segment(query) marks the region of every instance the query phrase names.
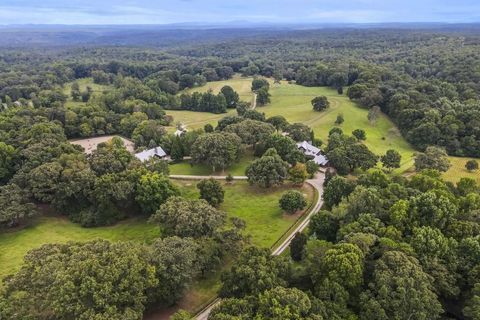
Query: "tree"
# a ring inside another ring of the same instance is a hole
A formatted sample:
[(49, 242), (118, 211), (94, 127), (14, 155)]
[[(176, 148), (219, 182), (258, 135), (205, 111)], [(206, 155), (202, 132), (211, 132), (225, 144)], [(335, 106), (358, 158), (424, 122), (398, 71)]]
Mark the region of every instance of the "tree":
[(102, 240), (83, 243), (48, 244), (29, 252), (20, 270), (9, 279), (6, 290), (6, 297), (15, 304), (16, 318), (23, 319), (138, 319), (142, 317), (147, 301), (147, 291), (154, 288), (158, 285), (158, 281), (155, 277), (155, 269), (147, 261), (144, 247), (130, 242), (122, 242), (112, 243)]
[(238, 123), (244, 121), (245, 119), (239, 116), (232, 115), (228, 115), (219, 120), (216, 129), (218, 131), (222, 131), (227, 127), (232, 124)]
[(191, 154), (193, 163), (204, 163), (211, 167), (213, 172), (214, 171), (219, 168), (224, 169), (234, 163), (239, 157), (241, 150), (241, 139), (236, 134), (227, 132), (225, 133), (209, 133), (199, 136), (192, 146)]
[(318, 96), (320, 97), (315, 97), (311, 102), (314, 111), (323, 111), (329, 108), (330, 104), (326, 96)]
[(417, 153), (415, 157), (415, 166), (417, 171), (420, 171), (424, 169), (434, 169), (443, 172), (447, 172), (451, 165), (448, 159), (448, 156), (444, 149), (442, 149), (437, 147), (429, 146), (424, 153)]
[(269, 103), (270, 103), (270, 98), (271, 96), (268, 90), (268, 87), (262, 87), (257, 91), (256, 102), (259, 106), (263, 106)]
[(218, 207), (224, 200), (224, 191), (220, 182), (212, 178), (208, 179), (204, 179), (196, 185), (200, 192), (200, 199), (205, 199), (211, 206)]
[(359, 140), (364, 140), (362, 141), (366, 140), (366, 134), (365, 130), (361, 129), (354, 129), (356, 130), (352, 131), (352, 135), (358, 139)]
[(331, 179), (325, 187), (323, 197), (325, 205), (328, 209), (330, 209), (339, 204), (341, 201), (352, 193), (356, 186), (355, 182), (339, 176), (336, 176)]
[(79, 84), (76, 82), (74, 82), (71, 86), (71, 96), (74, 101), (79, 101), (81, 97), (81, 94)]
[(145, 214), (153, 214), (160, 206), (166, 202), (168, 198), (179, 195), (180, 193), (177, 187), (171, 183), (169, 179), (161, 174), (154, 172), (150, 172), (141, 176), (136, 187), (137, 190), (135, 199), (139, 204)]
[(248, 180), (250, 184), (255, 184), (265, 188), (269, 188), (269, 187), (282, 184), (288, 175), (288, 164), (284, 161), (281, 158), (274, 149), (270, 149), (259, 159), (254, 160), (247, 168), (246, 173)]
[(285, 288), (278, 286), (278, 287), (268, 290), (261, 294), (258, 299), (258, 307), (256, 319), (280, 319), (287, 320), (308, 319), (307, 316), (310, 312), (311, 306), (311, 302), (307, 294), (296, 288)]
[(194, 319), (194, 316), (188, 312), (184, 310), (180, 310), (178, 311), (172, 315), (170, 319), (173, 320), (190, 320)]
[(223, 284), (220, 290), (219, 294), (221, 298), (234, 297), (241, 298), (250, 295), (255, 295), (278, 286), (286, 285), (285, 279), (288, 273), (288, 264), (283, 257), (279, 257), (271, 256), (270, 250), (253, 247), (248, 247), (240, 256), (237, 261), (228, 272), (224, 273), (221, 278)]
[(360, 319), (376, 319), (380, 320), (395, 319), (437, 319), (443, 311), (441, 306), (433, 289), (431, 277), (423, 271), (419, 263), (415, 258), (411, 257), (400, 251), (386, 251), (380, 259), (375, 262), (372, 280), (368, 286), (368, 290), (360, 295), (361, 305)]
[(247, 119), (241, 122), (227, 126), (224, 131), (233, 133), (240, 137), (243, 143), (254, 147), (259, 142), (265, 141), (269, 136), (275, 132), (275, 128), (271, 125), (267, 123), (256, 120)]
[(339, 125), (343, 124), (344, 120), (344, 118), (343, 114), (338, 114), (336, 119), (335, 122), (336, 125)]
[(300, 261), (304, 258), (305, 254), (305, 247), (307, 243), (308, 238), (304, 233), (298, 232), (297, 232), (292, 240), (290, 244), (290, 255), (293, 261)]
[(313, 161), (314, 160), (310, 160), (306, 162), (306, 169), (309, 176), (309, 178), (314, 178), (315, 175), (318, 171), (320, 167), (320, 166)]
[(374, 106), (369, 109), (368, 115), (367, 117), (370, 124), (375, 125), (377, 120), (380, 115), (381, 111), (380, 107), (376, 106)]
[(177, 197), (172, 197), (165, 202), (150, 219), (150, 221), (161, 225), (166, 235), (198, 238), (206, 236), (212, 236), (215, 231), (225, 223), (226, 214), (218, 210), (211, 206), (203, 199), (197, 200), (190, 200)]
[(381, 157), (381, 161), (384, 167), (389, 169), (390, 170), (395, 168), (399, 168), (401, 163), (401, 154), (397, 151), (393, 149), (388, 149), (390, 150), (387, 150), (386, 154)]
[(274, 148), (283, 160), (293, 164), (304, 161), (305, 156), (298, 148), (296, 143), (289, 137), (278, 133), (274, 133), (267, 138), (264, 144), (265, 149)]
[(182, 297), (182, 295), (198, 274), (200, 270), (199, 261), (199, 254), (200, 250), (199, 245), (191, 238), (167, 237), (162, 239), (158, 239), (153, 242), (150, 247), (150, 252), (149, 261), (155, 268), (156, 277), (159, 281), (159, 286), (149, 292), (150, 299), (168, 305), (172, 304), (178, 299)]
[(0, 141), (0, 183), (2, 182), (6, 182), (12, 176), (14, 171), (15, 155), (16, 155), (15, 148), (5, 143)]
[(21, 223), (22, 221), (35, 215), (36, 215), (36, 210), (34, 204), (29, 202), (27, 196), (23, 190), (15, 184), (9, 184), (4, 186), (0, 186), (0, 226), (5, 226), (9, 228), (14, 227)]
[(306, 168), (306, 165), (302, 163), (296, 163), (295, 165), (288, 170), (289, 175), (289, 179), (295, 184), (298, 185), (302, 185), (305, 181), (307, 179), (308, 175)]
[(325, 280), (337, 283), (346, 289), (353, 290), (359, 287), (363, 283), (364, 255), (357, 245), (348, 243), (340, 243), (335, 245), (331, 248), (325, 251), (322, 258), (318, 261), (318, 257), (312, 257), (312, 263), (316, 264), (311, 271), (312, 275), (312, 279), (315, 283), (320, 285)]
[(268, 80), (264, 79), (254, 79), (252, 82), (251, 90), (255, 92), (264, 87), (269, 88), (269, 84)]
[(296, 190), (289, 190), (283, 194), (279, 201), (280, 208), (285, 211), (291, 214), (295, 213), (296, 212), (305, 208), (307, 204), (306, 200), (303, 194), (300, 192)]
[(280, 116), (273, 116), (265, 120), (271, 124), (279, 131), (283, 131), (287, 128), (289, 124), (285, 117), (278, 115)]
[(458, 211), (456, 204), (449, 199), (446, 195), (432, 191), (428, 191), (418, 195), (411, 200), (411, 211), (410, 213), (414, 221), (420, 225), (425, 226), (430, 226), (438, 228), (442, 230), (445, 228), (456, 215)]
[(206, 124), (204, 127), (204, 131), (207, 133), (210, 133), (214, 132), (214, 129), (212, 125), (210, 124)]
[(331, 212), (325, 210), (321, 210), (313, 215), (309, 225), (310, 234), (317, 238), (317, 239), (324, 240), (331, 242), (335, 241), (337, 238), (337, 232), (339, 228), (339, 222), (338, 217), (334, 216)]
[(475, 160), (470, 160), (466, 162), (465, 168), (469, 171), (474, 171), (478, 170), (479, 166), (478, 162)]
[(298, 142), (303, 141), (309, 141), (313, 140), (314, 134), (313, 136), (313, 132), (310, 127), (302, 123), (294, 123), (287, 127), (286, 131), (289, 135), (289, 137)]

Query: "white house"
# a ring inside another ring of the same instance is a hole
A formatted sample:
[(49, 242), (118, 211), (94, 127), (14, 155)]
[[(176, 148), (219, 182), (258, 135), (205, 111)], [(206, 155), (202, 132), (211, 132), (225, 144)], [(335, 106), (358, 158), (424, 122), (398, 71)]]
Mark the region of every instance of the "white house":
[(163, 158), (167, 156), (166, 152), (160, 147), (156, 147), (151, 149), (143, 151), (139, 153), (136, 153), (135, 156), (136, 157), (143, 162), (147, 161), (152, 158), (154, 157)]
[(328, 159), (322, 153), (320, 149), (314, 146), (308, 142), (306, 141), (302, 141), (304, 142), (297, 143), (297, 146), (306, 156), (313, 157), (313, 161), (317, 164), (321, 166), (326, 166), (328, 162)]

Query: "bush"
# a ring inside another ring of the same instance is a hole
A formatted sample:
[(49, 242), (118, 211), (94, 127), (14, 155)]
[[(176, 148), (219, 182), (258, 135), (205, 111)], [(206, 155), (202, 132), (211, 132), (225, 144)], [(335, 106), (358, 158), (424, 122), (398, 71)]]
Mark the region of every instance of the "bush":
[(284, 193), (279, 201), (280, 208), (289, 213), (292, 214), (296, 212), (305, 208), (307, 204), (306, 200), (304, 196), (301, 192), (295, 190), (291, 190)]
[(478, 162), (475, 160), (471, 160), (467, 161), (467, 162), (465, 166), (468, 171), (473, 171), (478, 170), (479, 166)]
[(197, 188), (199, 189), (200, 193), (200, 199), (205, 199), (211, 206), (218, 207), (224, 200), (224, 191), (219, 181), (212, 178), (206, 179), (197, 184)]

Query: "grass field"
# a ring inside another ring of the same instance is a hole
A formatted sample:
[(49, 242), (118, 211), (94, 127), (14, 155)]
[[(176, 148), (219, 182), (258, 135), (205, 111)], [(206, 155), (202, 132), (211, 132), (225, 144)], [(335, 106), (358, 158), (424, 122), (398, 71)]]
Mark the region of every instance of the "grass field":
[(480, 184), (480, 170), (470, 172), (466, 170), (465, 165), (467, 161), (473, 158), (450, 157), (449, 156), (450, 163), (451, 161), (452, 166), (447, 172), (442, 175), (447, 180), (455, 183), (459, 181), (461, 177), (466, 177), (474, 179)]
[[(375, 125), (370, 124), (367, 118), (368, 110), (361, 108), (350, 100), (346, 95), (339, 95), (335, 90), (324, 87), (306, 87), (283, 82), (279, 85), (272, 85), (270, 90), (272, 95), (271, 104), (257, 109), (264, 112), (267, 117), (278, 115), (283, 115), (290, 123), (299, 122), (309, 125), (314, 130), (316, 137), (321, 139), (326, 143), (328, 139), (328, 133), (335, 125), (334, 123), (338, 114), (342, 114), (345, 120), (343, 124), (339, 126), (346, 134), (350, 134), (354, 129), (365, 129), (367, 136), (365, 143), (375, 154), (382, 155), (389, 149), (395, 149), (401, 153), (402, 157), (402, 162), (401, 171), (405, 171), (413, 165), (413, 157), (414, 150), (401, 135), (391, 121), (384, 115), (380, 116)], [(314, 97), (323, 95), (326, 96), (330, 102), (330, 108), (323, 112), (317, 112), (312, 109), (311, 101)]]
[[(109, 87), (110, 86), (96, 84), (94, 83), (92, 78), (82, 78), (84, 79), (79, 79), (76, 81), (79, 85), (81, 93), (82, 92), (86, 90), (87, 86), (91, 87), (93, 91), (93, 93), (99, 93), (104, 91), (108, 89)], [(68, 97), (66, 104), (66, 107), (81, 106), (82, 106), (86, 105), (87, 104), (80, 101), (73, 101), (73, 100), (71, 96), (71, 87), (73, 83), (74, 82), (71, 82), (64, 85), (63, 91)]]
[[(173, 124), (179, 121), (191, 129), (203, 128), (207, 124), (211, 124), (216, 127), (217, 121), (227, 115), (236, 115), (236, 111), (231, 109), (226, 113), (222, 114), (204, 113), (180, 110), (167, 110), (166, 113), (174, 118)], [(244, 78), (237, 76), (227, 81), (221, 81), (209, 82), (204, 86), (184, 91), (189, 93), (196, 92), (206, 92), (211, 89), (216, 94), (218, 94), (223, 86), (228, 85), (232, 87), (239, 95), (241, 100), (248, 102), (252, 102), (253, 96), (251, 89), (251, 83), (254, 78)]]
[(77, 224), (71, 222), (66, 218), (49, 216), (39, 218), (32, 225), (21, 230), (0, 234), (0, 279), (6, 275), (16, 271), (21, 264), (24, 256), (28, 251), (47, 243), (64, 243), (70, 241), (87, 241), (99, 238), (112, 241), (129, 240), (133, 240), (147, 243), (159, 236), (159, 229), (153, 225), (147, 224), (145, 220), (139, 219), (135, 219), (127, 220), (110, 227), (88, 228), (83, 228)]
[(228, 175), (229, 173), (234, 176), (241, 176), (245, 175), (246, 168), (254, 159), (253, 153), (248, 149), (243, 156), (234, 164), (224, 171), (219, 170), (213, 173), (211, 167), (201, 164), (191, 165), (189, 161), (187, 160), (177, 163), (173, 163), (169, 165), (170, 170), (170, 174), (175, 175)]
[[(251, 235), (253, 244), (263, 247), (269, 248), (293, 224), (300, 214), (290, 215), (285, 215), (279, 207), (278, 202), (282, 194), (289, 189), (297, 189), (302, 191), (307, 196), (309, 205), (313, 198), (313, 191), (311, 187), (306, 185), (300, 189), (287, 184), (281, 187), (265, 189), (250, 186), (246, 181), (236, 181), (232, 184), (228, 184), (224, 183), (225, 195), (225, 201), (220, 208), (227, 212), (229, 216), (233, 216), (241, 218), (247, 222), (246, 233)], [(198, 198), (199, 194), (196, 185), (196, 181), (174, 181), (181, 187), (182, 195), (187, 198)]]

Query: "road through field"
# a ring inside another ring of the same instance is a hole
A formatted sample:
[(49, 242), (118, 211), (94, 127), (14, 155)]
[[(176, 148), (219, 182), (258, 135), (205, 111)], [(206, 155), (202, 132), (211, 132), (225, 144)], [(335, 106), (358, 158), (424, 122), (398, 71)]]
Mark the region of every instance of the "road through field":
[[(308, 225), (313, 214), (317, 212), (321, 208), (323, 204), (323, 184), (325, 176), (323, 173), (319, 172), (314, 179), (307, 180), (307, 182), (316, 189), (318, 193), (318, 197), (317, 201), (310, 211), (307, 213), (307, 217), (300, 223), (280, 245), (272, 251), (272, 255), (277, 256), (282, 254), (289, 246), (292, 240), (297, 232), (302, 232)], [(209, 304), (195, 316), (195, 319), (200, 320), (207, 320), (209, 315), (215, 306), (216, 306), (221, 302), (221, 298), (217, 298)]]

